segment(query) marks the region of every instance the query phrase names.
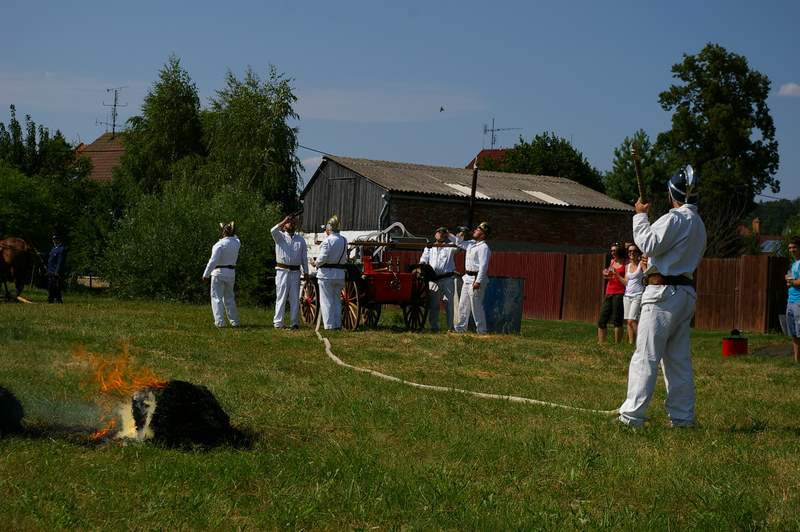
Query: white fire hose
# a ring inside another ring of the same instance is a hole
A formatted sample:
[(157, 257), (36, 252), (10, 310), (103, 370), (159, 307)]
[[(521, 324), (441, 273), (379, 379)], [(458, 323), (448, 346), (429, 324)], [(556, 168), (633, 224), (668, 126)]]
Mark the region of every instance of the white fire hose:
[(423, 384), (410, 381), (369, 369), (356, 366), (346, 363), (333, 353), (331, 342), (320, 333), (321, 320), (321, 306), (318, 310), (317, 322), (315, 332), (318, 338), (324, 345), (326, 355), (337, 365), (356, 371), (369, 374), (380, 379), (395, 382), (419, 389), (442, 392), (454, 392), (485, 399), (503, 400), (511, 402), (537, 405), (609, 416), (618, 415), (618, 409), (608, 410), (601, 410), (579, 407), (523, 397), (510, 395), (493, 394), (473, 391), (452, 387)]

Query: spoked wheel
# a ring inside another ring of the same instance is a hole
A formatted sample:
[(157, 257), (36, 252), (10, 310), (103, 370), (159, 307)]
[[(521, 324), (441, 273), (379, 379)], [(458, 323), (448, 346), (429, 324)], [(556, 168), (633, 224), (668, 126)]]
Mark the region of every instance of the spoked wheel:
[(362, 304), (361, 311), (361, 320), (364, 325), (369, 328), (376, 328), (380, 318), (382, 307), (380, 303)]
[(319, 310), (318, 288), (316, 282), (313, 280), (308, 279), (303, 282), (303, 287), (301, 291), (301, 309), (301, 318), (305, 324), (313, 325), (316, 322)]
[(406, 327), (409, 331), (420, 331), (424, 329), (428, 314), (429, 306), (429, 289), (428, 284), (421, 270), (417, 269), (412, 274), (412, 293), (411, 300), (402, 306), (403, 316)]
[(341, 291), (342, 313), (342, 327), (348, 330), (354, 330), (358, 328), (361, 322), (361, 310), (358, 286), (354, 281), (346, 280), (345, 288)]

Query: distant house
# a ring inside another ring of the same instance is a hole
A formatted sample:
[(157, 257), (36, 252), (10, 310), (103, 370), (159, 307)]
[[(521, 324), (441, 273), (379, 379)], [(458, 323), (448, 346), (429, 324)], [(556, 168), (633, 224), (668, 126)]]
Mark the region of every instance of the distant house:
[(483, 149), (467, 164), (465, 168), (472, 169), (474, 166), (477, 159), (478, 168), (483, 168), (486, 161), (491, 161), (498, 164), (503, 164), (506, 154), (509, 150), (505, 148), (500, 149)]
[(106, 132), (90, 144), (80, 144), (76, 151), (78, 155), (88, 158), (92, 164), (92, 169), (89, 179), (96, 182), (103, 183), (111, 182), (113, 175), (113, 170), (120, 164), (120, 160), (124, 152), (124, 148), (121, 136), (117, 133), (116, 135)]
[[(443, 225), (454, 228), (467, 222), (473, 170), (459, 168), (381, 161), (326, 155), (301, 194), (304, 207), (302, 227), (306, 233), (316, 233), (332, 213), (340, 216), (343, 231), (365, 233), (385, 228), (399, 220), (414, 235), (430, 237), (437, 226)], [(489, 221), (493, 228), (493, 245), (495, 249), (581, 252), (606, 250), (612, 241), (631, 239), (632, 207), (566, 178), (483, 171), (479, 171), (475, 208), (474, 223)]]
[(780, 254), (783, 246), (784, 237), (780, 235), (767, 235), (761, 233), (761, 220), (757, 217), (752, 220), (750, 228), (743, 224), (738, 225), (738, 234), (743, 237), (751, 237), (755, 236), (761, 253), (771, 255)]

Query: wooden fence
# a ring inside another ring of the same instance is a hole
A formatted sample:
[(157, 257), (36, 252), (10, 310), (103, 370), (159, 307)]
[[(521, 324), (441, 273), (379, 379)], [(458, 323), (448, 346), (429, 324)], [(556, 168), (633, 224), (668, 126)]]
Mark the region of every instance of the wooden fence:
[[(696, 273), (698, 299), (694, 323), (696, 328), (707, 330), (729, 330), (735, 328), (745, 331), (762, 332), (779, 329), (778, 316), (785, 311), (787, 292), (783, 277), (789, 266), (788, 259), (758, 255), (726, 259), (703, 259)], [(609, 258), (602, 254), (577, 254), (521, 252), (493, 252), (489, 272), (491, 276), (521, 277), (525, 279), (525, 291), (523, 312), (528, 318), (595, 322), (604, 293), (604, 282), (601, 273)], [(401, 267), (418, 262), (420, 252), (394, 252), (386, 255), (398, 259)], [(463, 271), (464, 256), (461, 252), (456, 259), (457, 271)]]

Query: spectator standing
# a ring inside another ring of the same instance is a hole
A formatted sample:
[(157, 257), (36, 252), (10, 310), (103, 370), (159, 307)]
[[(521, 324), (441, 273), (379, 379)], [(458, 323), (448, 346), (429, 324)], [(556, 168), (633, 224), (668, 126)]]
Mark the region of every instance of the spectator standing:
[(625, 292), (625, 285), (623, 281), (625, 274), (625, 254), (624, 247), (617, 242), (610, 247), (611, 259), (609, 267), (603, 270), (603, 276), (607, 282), (605, 292), (605, 297), (601, 306), (598, 322), (598, 343), (604, 343), (607, 336), (607, 326), (610, 320), (614, 327), (614, 339), (616, 343), (621, 342), (623, 333), (624, 309), (623, 299)]

